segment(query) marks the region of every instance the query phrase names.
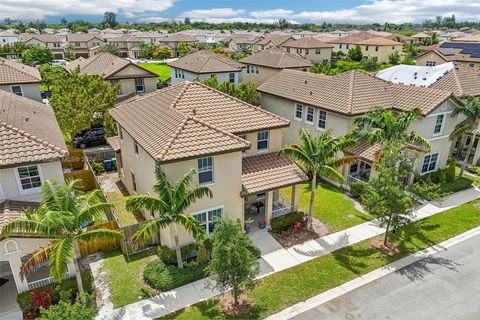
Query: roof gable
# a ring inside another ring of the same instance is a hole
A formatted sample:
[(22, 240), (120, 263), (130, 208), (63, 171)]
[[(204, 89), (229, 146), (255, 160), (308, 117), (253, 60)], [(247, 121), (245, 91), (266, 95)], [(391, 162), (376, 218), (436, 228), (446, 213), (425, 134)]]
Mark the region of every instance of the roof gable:
[(0, 59), (0, 85), (4, 84), (25, 83), (38, 83), (42, 80), (40, 73), (36, 68), (6, 59)]
[(232, 59), (226, 58), (212, 52), (208, 50), (201, 50), (188, 55), (171, 62), (167, 64), (173, 67), (178, 68), (196, 73), (204, 73), (227, 72), (236, 72), (241, 71), (244, 65)]
[(246, 57), (239, 61), (246, 64), (250, 64), (279, 69), (288, 68), (295, 68), (308, 67), (313, 64), (308, 60), (295, 53), (291, 53), (280, 49), (274, 48), (263, 50)]

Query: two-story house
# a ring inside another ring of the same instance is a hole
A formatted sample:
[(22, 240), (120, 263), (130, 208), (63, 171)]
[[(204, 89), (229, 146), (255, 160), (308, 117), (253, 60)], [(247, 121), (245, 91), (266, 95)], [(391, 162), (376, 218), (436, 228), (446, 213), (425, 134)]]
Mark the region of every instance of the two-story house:
[(104, 40), (100, 35), (96, 35), (81, 33), (77, 33), (73, 34), (66, 34), (66, 40), (68, 49), (73, 48), (73, 53), (76, 58), (82, 57), (87, 58), (94, 55), (94, 51), (98, 48), (104, 44)]
[[(298, 129), (305, 128), (314, 136), (324, 130), (331, 129), (334, 136), (340, 136), (345, 134), (354, 127), (354, 118), (369, 111), (374, 107), (379, 106), (399, 111), (408, 110), (416, 107), (420, 108), (423, 117), (415, 122), (409, 130), (414, 131), (429, 141), (431, 146), (431, 151), (417, 160), (415, 171), (421, 174), (425, 174), (446, 166), (450, 151), (450, 135), (458, 124), (464, 120), (463, 116), (452, 117), (452, 112), (455, 107), (463, 103), (450, 91), (391, 83), (361, 71), (353, 70), (335, 76), (331, 76), (288, 70), (284, 70), (263, 84), (258, 89), (261, 93), (261, 104), (263, 108), (278, 115), (291, 120), (291, 124), (285, 133), (283, 143), (288, 144), (298, 143)], [(345, 176), (355, 175), (361, 170), (363, 179), (367, 180), (372, 174), (372, 162), (378, 147), (364, 143), (348, 152), (358, 156), (362, 159), (356, 164), (343, 168)]]
[(50, 34), (34, 34), (29, 33), (25, 34), (21, 34), (19, 39), (27, 45), (39, 45), (44, 46), (49, 48), (53, 51), (55, 59), (63, 59), (65, 54), (64, 50), (66, 45), (65, 40), (65, 36), (62, 36)]
[[(40, 247), (45, 245), (51, 240), (43, 238), (32, 238), (24, 234), (15, 234), (8, 238), (3, 237), (2, 229), (5, 224), (19, 217), (24, 209), (37, 207), (41, 199), (40, 188), (43, 182), (48, 179), (59, 181), (64, 181), (61, 159), (67, 155), (67, 149), (54, 114), (50, 106), (4, 91), (0, 90), (0, 242), (0, 275), (3, 281), (0, 287), (0, 318), (22, 319), (21, 313), (16, 302), (17, 294), (52, 282), (49, 273), (48, 266), (43, 266), (33, 273), (22, 279), (19, 274), (21, 264), (29, 255)], [(69, 273), (73, 275), (73, 264), (69, 264)]]
[(0, 90), (1, 90), (13, 93), (19, 96), (23, 96), (30, 99), (42, 102), (42, 99), (39, 88), (42, 79), (38, 69), (24, 64), (7, 59), (0, 59)]
[(415, 58), (416, 65), (423, 66), (433, 66), (447, 62), (453, 62), (457, 64), (461, 64), (475, 70), (480, 73), (480, 42), (475, 43), (467, 42), (444, 42), (423, 53)]
[[(297, 209), (298, 197), (297, 184), (308, 179), (302, 171), (288, 158), (278, 156), (276, 151), (282, 146), (282, 130), (290, 125), (288, 120), (227, 95), (198, 82), (185, 81), (142, 97), (134, 97), (123, 101), (110, 111), (118, 126), (118, 141), (114, 143), (116, 150), (120, 178), (130, 194), (140, 193), (152, 194), (155, 167), (160, 166), (172, 183), (183, 177), (191, 168), (196, 170), (195, 183), (209, 187), (213, 193), (213, 198), (202, 198), (189, 207), (186, 213), (194, 215), (209, 234), (213, 231), (216, 217), (225, 216), (241, 221), (265, 219), (269, 226), (271, 218)], [(170, 226), (161, 231), (161, 241), (170, 247), (174, 246), (174, 226)], [(291, 199), (283, 199), (278, 189), (294, 185)], [(180, 244), (187, 244), (193, 240), (182, 228), (180, 235)], [(156, 213), (144, 212), (145, 218), (150, 220)]]
[(280, 48), (282, 44), (291, 39), (292, 39), (292, 36), (288, 34), (267, 34), (261, 38), (256, 41), (254, 47), (253, 51), (256, 52), (272, 48)]
[(151, 92), (156, 90), (157, 75), (150, 71), (135, 64), (128, 60), (109, 53), (101, 53), (88, 58), (79, 58), (71, 62), (64, 67), (70, 72), (78, 68), (83, 73), (93, 75), (97, 75), (112, 83), (120, 83), (120, 90), (118, 96), (119, 98), (134, 93), (142, 94)]
[(283, 43), (281, 46), (285, 51), (290, 52), (295, 52), (304, 58), (310, 61), (315, 64), (320, 64), (318, 63), (326, 64), (331, 62), (332, 53), (333, 45), (328, 44), (321, 41), (313, 37), (303, 37), (298, 39), (290, 39)]
[(166, 46), (172, 49), (172, 57), (179, 57), (180, 54), (178, 50), (178, 45), (181, 43), (185, 43), (189, 45), (193, 45), (199, 41), (195, 38), (188, 35), (183, 34), (179, 33), (175, 33), (177, 34), (166, 35), (162, 38), (158, 39), (157, 42), (162, 46)]
[(202, 81), (214, 76), (217, 78), (218, 82), (223, 82), (227, 81), (238, 85), (242, 80), (243, 76), (242, 71), (245, 65), (234, 60), (217, 54), (209, 50), (201, 50), (188, 55), (168, 63), (170, 70), (171, 83), (175, 84), (182, 81), (188, 80), (192, 81), (197, 79)]
[(116, 36), (109, 41), (115, 46), (118, 47), (120, 53), (122, 57), (128, 57), (134, 59), (139, 57), (140, 45), (144, 40), (140, 37), (135, 35), (125, 34), (123, 35)]

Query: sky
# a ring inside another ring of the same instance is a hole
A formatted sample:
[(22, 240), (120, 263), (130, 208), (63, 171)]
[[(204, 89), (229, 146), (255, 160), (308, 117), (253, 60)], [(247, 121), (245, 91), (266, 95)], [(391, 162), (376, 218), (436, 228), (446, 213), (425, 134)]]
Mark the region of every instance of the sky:
[(100, 22), (105, 11), (115, 11), (120, 22), (161, 22), (188, 17), (193, 21), (203, 21), (215, 23), (240, 21), (251, 22), (274, 22), (283, 17), (293, 23), (320, 23), (324, 22), (361, 24), (366, 23), (417, 23), (440, 16), (456, 15), (457, 21), (480, 21), (480, 0), (296, 0), (0, 0), (0, 19), (43, 20), (52, 23), (58, 22), (63, 16), (68, 20), (81, 19), (93, 22)]

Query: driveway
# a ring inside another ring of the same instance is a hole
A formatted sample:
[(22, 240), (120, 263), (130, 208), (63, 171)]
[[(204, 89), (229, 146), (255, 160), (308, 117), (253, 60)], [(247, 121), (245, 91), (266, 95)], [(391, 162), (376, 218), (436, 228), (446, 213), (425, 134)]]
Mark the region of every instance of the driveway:
[(442, 252), (417, 262), (399, 271), (386, 276), (297, 316), (293, 319), (346, 319), (350, 320), (371, 319), (386, 319), (390, 320), (401, 319), (430, 319), (441, 320), (480, 319), (480, 236), (476, 236)]

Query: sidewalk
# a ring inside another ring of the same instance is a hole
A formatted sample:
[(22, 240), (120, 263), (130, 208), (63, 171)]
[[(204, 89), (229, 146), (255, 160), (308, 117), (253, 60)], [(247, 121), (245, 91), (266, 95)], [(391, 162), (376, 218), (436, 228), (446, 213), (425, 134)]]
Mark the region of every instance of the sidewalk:
[[(263, 277), (300, 264), (345, 247), (382, 234), (385, 230), (377, 225), (379, 221), (373, 220), (368, 222), (286, 249), (281, 246), (268, 232), (257, 233), (251, 236), (252, 241), (258, 246), (261, 251), (259, 278)], [(154, 319), (165, 315), (201, 301), (206, 300), (222, 293), (205, 288), (206, 279), (202, 279), (178, 288), (138, 302), (130, 304), (107, 313), (102, 310), (101, 314), (110, 314), (110, 316), (96, 317), (100, 320), (117, 319)], [(480, 198), (480, 189), (476, 187), (456, 193), (448, 197), (441, 203), (434, 202), (423, 205), (417, 209), (414, 220), (419, 220), (474, 200)]]

